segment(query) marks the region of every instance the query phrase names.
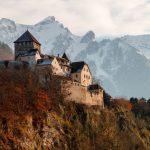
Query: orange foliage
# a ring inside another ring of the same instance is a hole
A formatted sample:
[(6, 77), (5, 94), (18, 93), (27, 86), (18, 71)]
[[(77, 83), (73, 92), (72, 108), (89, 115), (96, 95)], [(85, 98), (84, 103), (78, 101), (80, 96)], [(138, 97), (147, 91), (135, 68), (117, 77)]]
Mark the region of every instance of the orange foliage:
[[(23, 114), (28, 112), (29, 110), (34, 111), (34, 104), (36, 103), (38, 95), (38, 91), (40, 91), (40, 89), (37, 82), (35, 81), (36, 77), (32, 72), (28, 71), (19, 71), (3, 70), (5, 71), (0, 71), (0, 110), (0, 114), (3, 112), (13, 112), (19, 115), (19, 114)], [(3, 82), (4, 81), (6, 82)]]
[(44, 91), (40, 91), (38, 94), (37, 98), (36, 109), (39, 111), (45, 111), (47, 107), (48, 98), (48, 94)]
[(128, 102), (128, 109), (131, 110), (132, 110), (133, 106), (132, 103)]
[[(31, 114), (33, 118), (32, 117), (31, 123), (35, 127), (40, 126), (38, 125), (43, 123), (42, 122), (41, 116), (45, 116), (45, 112), (52, 109), (54, 110), (59, 106), (58, 103), (63, 98), (60, 93), (58, 89), (60, 89), (58, 85), (57, 83), (56, 85), (57, 77), (55, 80), (51, 81), (51, 84), (47, 83), (48, 86), (44, 86), (39, 81), (38, 75), (33, 72), (28, 70), (13, 70), (6, 69), (8, 70), (0, 70), (0, 125), (4, 132), (5, 133), (0, 135), (0, 149), (10, 149), (4, 146), (5, 144), (11, 147), (13, 148), (11, 149), (16, 149), (12, 147), (12, 145), (19, 145), (17, 141), (20, 141), (20, 137), (27, 137), (26, 132), (26, 128), (24, 128), (25, 123), (26, 125), (26, 120), (24, 120), (24, 116), (29, 116), (27, 115)], [(20, 148), (16, 148), (18, 149), (22, 149)]]
[(126, 109), (131, 110), (133, 106), (132, 105), (129, 100), (128, 100), (124, 98), (118, 98), (116, 99), (115, 99), (113, 104), (115, 105), (113, 106), (120, 106)]
[(44, 91), (39, 91), (37, 99), (38, 97), (38, 101), (40, 99), (47, 101), (48, 99), (48, 94)]

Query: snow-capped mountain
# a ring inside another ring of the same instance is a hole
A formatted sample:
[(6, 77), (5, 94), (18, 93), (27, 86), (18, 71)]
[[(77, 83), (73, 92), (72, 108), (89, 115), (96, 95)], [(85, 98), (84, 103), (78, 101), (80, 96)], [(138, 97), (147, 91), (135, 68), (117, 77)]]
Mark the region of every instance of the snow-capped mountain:
[(140, 97), (144, 96), (145, 97), (150, 97), (149, 93), (150, 87), (149, 89), (150, 79), (150, 62), (145, 56), (141, 55), (137, 49), (131, 46), (120, 39), (116, 39), (114, 40), (104, 40), (99, 43), (93, 42), (91, 42), (87, 48), (79, 53), (77, 57), (77, 58), (82, 59), (83, 59), (89, 63), (92, 69), (94, 75), (102, 80), (102, 83), (106, 90), (114, 96), (129, 96), (127, 97), (135, 96)]
[(140, 53), (142, 54), (149, 59), (150, 59), (150, 35), (140, 35), (136, 36), (125, 36), (121, 38), (123, 41), (129, 44), (138, 49), (139, 49)]
[(133, 96), (150, 98), (150, 62), (149, 57), (150, 59), (150, 35), (134, 36), (125, 36), (121, 38), (98, 40), (96, 40), (95, 35), (92, 31), (88, 31), (84, 36), (78, 36), (71, 33), (68, 28), (66, 28), (53, 17), (47, 17), (47, 18), (38, 23), (34, 25), (26, 25), (18, 24), (11, 20), (7, 19), (0, 19), (0, 40), (6, 43), (13, 48), (13, 43), (22, 33), (28, 29), (37, 39), (41, 42), (42, 46), (43, 53), (52, 54), (61, 54), (65, 52), (70, 56), (73, 61), (77, 61), (82, 60), (86, 61), (92, 69), (93, 76), (96, 78), (101, 80), (101, 83), (108, 93), (114, 96), (125, 96), (129, 97)]

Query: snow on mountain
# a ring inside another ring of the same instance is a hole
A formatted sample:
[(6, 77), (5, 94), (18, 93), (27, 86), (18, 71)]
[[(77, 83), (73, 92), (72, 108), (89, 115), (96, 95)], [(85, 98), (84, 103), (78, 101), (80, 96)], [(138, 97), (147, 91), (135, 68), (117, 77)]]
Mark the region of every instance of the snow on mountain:
[(71, 35), (70, 31), (66, 28), (63, 27), (63, 25), (56, 21), (54, 17), (47, 17), (47, 18), (40, 22), (34, 25), (24, 25), (15, 23), (15, 22), (8, 19), (4, 19), (4, 18), (0, 20), (0, 40), (7, 43), (12, 47), (13, 47), (13, 42), (24, 32), (28, 29), (28, 30), (32, 32), (37, 39), (42, 43), (43, 48), (45, 51), (49, 51), (49, 49), (52, 49), (54, 43), (56, 38), (58, 38), (63, 35)]
[(91, 31), (82, 36), (77, 36), (72, 34), (68, 28), (66, 28), (53, 17), (48, 17), (40, 22), (34, 25), (24, 25), (16, 23), (14, 21), (7, 19), (0, 19), (0, 40), (8, 44), (13, 48), (13, 43), (22, 33), (28, 29), (40, 42), (42, 45), (42, 49), (43, 53), (52, 54), (61, 54), (65, 52), (70, 56), (73, 61), (78, 61), (83, 60), (87, 62), (90, 66), (94, 77), (101, 80), (101, 83), (108, 93), (114, 96), (123, 96), (130, 97), (132, 96), (149, 98), (150, 96), (149, 90), (150, 80), (150, 60), (147, 58), (150, 58), (150, 35), (134, 36), (125, 36), (121, 38), (104, 39), (98, 40), (95, 37), (95, 33)]
[(99, 43), (98, 43), (94, 41), (90, 43), (89, 44), (86, 48), (79, 53), (76, 58), (80, 60), (84, 60), (89, 63), (94, 75), (97, 77), (95, 78), (100, 78), (104, 87), (111, 95), (116, 96), (125, 96), (129, 97), (133, 96), (142, 97), (142, 96), (149, 97), (149, 93), (150, 73), (150, 61), (144, 56), (140, 54), (139, 55), (139, 50), (131, 46), (120, 39), (116, 39), (114, 40), (104, 40)]
[(94, 39), (95, 39), (95, 33), (92, 31), (90, 31), (85, 34), (87, 35), (84, 35), (80, 42), (83, 43), (88, 43)]
[(136, 48), (139, 49), (141, 54), (142, 54), (149, 59), (150, 59), (150, 35), (139, 35), (137, 36), (125, 36), (121, 38), (122, 40)]

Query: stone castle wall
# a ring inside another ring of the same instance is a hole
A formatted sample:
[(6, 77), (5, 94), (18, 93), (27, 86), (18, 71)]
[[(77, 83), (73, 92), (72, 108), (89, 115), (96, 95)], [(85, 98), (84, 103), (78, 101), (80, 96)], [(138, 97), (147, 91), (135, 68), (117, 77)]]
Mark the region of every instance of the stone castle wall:
[(18, 54), (23, 53), (31, 49), (38, 49), (41, 54), (41, 46), (38, 44), (34, 42), (23, 42), (21, 43), (15, 43), (15, 60), (16, 58), (18, 55)]
[(68, 94), (67, 100), (75, 101), (75, 102), (79, 103), (83, 103), (89, 105), (98, 105), (103, 108), (104, 107), (103, 94), (103, 90), (99, 90), (91, 91), (88, 90), (88, 87), (84, 86), (83, 86), (79, 83), (78, 82), (68, 81), (67, 83), (67, 87), (69, 95)]
[[(78, 103), (81, 103), (89, 105), (98, 105), (102, 108), (104, 108), (103, 94), (103, 90), (102, 89), (98, 89), (93, 91), (89, 90), (87, 86), (84, 86), (80, 84), (82, 83), (71, 81), (73, 80), (63, 80), (62, 78), (62, 83), (61, 81), (62, 86), (60, 86), (66, 90), (67, 90), (68, 96), (65, 98), (70, 101), (74, 101)], [(6, 65), (4, 61), (1, 61), (0, 64), (0, 69), (6, 69), (4, 68), (10, 69), (14, 69), (18, 67), (24, 68), (25, 67), (23, 63), (22, 62), (12, 61), (11, 61), (7, 64)], [(38, 71), (38, 73), (41, 83), (45, 83), (44, 80), (43, 75), (47, 72), (44, 72), (45, 69), (42, 70), (42, 67), (40, 67), (40, 71)], [(46, 71), (48, 69), (47, 67)], [(62, 92), (64, 91), (62, 90), (61, 90)], [(42, 74), (39, 73), (41, 72)]]

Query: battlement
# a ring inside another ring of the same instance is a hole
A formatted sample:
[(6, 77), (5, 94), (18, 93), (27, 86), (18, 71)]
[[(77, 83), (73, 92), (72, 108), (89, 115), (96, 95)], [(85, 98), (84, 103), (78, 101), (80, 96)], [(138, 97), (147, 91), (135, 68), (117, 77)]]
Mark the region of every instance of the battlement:
[(99, 88), (92, 90), (89, 88), (93, 85), (87, 86), (83, 86), (81, 83), (70, 80), (66, 81), (68, 82), (65, 82), (68, 92), (69, 93), (66, 99), (69, 100), (74, 101), (78, 103), (83, 103), (89, 105), (98, 105), (102, 108), (104, 108), (103, 93), (103, 89), (97, 89)]

